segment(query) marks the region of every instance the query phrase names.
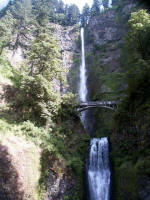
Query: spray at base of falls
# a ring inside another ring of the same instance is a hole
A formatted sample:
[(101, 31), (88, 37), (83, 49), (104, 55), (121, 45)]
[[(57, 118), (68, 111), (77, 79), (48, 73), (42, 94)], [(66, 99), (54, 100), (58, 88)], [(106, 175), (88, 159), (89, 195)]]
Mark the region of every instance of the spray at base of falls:
[(109, 200), (110, 198), (110, 173), (109, 154), (109, 148), (108, 139), (106, 138), (96, 139), (98, 138), (93, 138), (91, 141), (90, 148), (89, 157), (86, 162), (86, 171), (88, 183), (88, 192), (89, 194), (87, 198), (89, 200)]

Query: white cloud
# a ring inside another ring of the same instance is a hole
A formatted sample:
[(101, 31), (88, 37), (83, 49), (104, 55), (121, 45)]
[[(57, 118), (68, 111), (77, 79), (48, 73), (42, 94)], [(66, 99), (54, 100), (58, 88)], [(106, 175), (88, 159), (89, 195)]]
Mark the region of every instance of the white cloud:
[(76, 4), (79, 8), (81, 11), (82, 9), (86, 2), (87, 3), (88, 3), (90, 7), (92, 5), (93, 1), (94, 0), (62, 0), (65, 2), (63, 3), (72, 4)]

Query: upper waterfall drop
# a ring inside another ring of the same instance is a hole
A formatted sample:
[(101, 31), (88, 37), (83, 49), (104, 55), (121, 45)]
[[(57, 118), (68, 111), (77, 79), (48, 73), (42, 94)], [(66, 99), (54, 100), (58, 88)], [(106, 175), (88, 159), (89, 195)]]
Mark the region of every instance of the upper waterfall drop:
[(90, 200), (109, 200), (110, 198), (110, 173), (109, 154), (109, 147), (108, 140), (105, 136), (105, 138), (94, 138), (91, 140), (90, 147), (89, 157), (87, 161), (86, 162), (86, 170), (88, 185), (88, 194), (89, 192), (87, 199)]
[(101, 13), (104, 12), (105, 8), (104, 7), (103, 2), (104, 1), (100, 0), (100, 11)]
[(112, 8), (112, 0), (109, 0), (108, 3), (108, 8)]
[(87, 88), (87, 84), (86, 86), (87, 82), (86, 70), (85, 59), (85, 54), (84, 39), (84, 29), (82, 26), (81, 31), (81, 42), (82, 56), (82, 60), (80, 68), (80, 79), (79, 94), (79, 98), (81, 102), (86, 102), (87, 100), (87, 92), (88, 94)]
[(103, 12), (105, 9), (102, 3), (100, 6), (100, 12)]

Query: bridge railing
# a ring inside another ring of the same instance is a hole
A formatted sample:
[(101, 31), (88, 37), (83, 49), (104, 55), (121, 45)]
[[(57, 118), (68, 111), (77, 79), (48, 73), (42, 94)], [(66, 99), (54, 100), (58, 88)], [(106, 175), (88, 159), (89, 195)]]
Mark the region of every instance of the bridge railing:
[(100, 107), (107, 108), (113, 110), (118, 106), (116, 105), (120, 102), (118, 101), (90, 101), (88, 102), (83, 102), (78, 105), (77, 110), (81, 112), (87, 109), (91, 108), (95, 108)]

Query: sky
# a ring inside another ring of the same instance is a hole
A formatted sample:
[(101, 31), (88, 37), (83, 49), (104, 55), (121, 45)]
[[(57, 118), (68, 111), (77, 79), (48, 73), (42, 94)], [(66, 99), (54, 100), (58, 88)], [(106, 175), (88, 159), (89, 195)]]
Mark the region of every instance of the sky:
[[(63, 3), (72, 4), (76, 4), (79, 8), (81, 11), (82, 9), (86, 2), (87, 3), (91, 6), (93, 1), (94, 0), (62, 0), (65, 2)], [(0, 9), (7, 5), (7, 4), (9, 0), (0, 0)]]

